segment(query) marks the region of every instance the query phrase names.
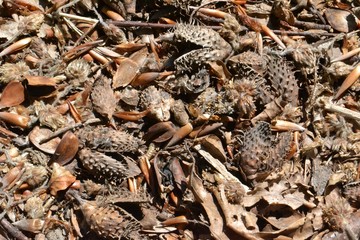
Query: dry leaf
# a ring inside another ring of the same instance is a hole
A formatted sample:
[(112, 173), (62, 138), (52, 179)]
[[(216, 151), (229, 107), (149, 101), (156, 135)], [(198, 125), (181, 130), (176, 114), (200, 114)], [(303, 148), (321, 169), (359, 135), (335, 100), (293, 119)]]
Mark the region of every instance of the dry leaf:
[(67, 189), (76, 181), (76, 177), (71, 174), (68, 170), (61, 166), (57, 163), (53, 163), (52, 165), (53, 171), (49, 182), (49, 186), (50, 194), (54, 196), (56, 196), (58, 191), (66, 190)]
[(96, 111), (104, 117), (110, 120), (111, 120), (117, 104), (117, 102), (110, 84), (110, 80), (106, 78), (103, 78), (96, 81), (91, 93), (92, 102), (95, 110)]
[(10, 81), (4, 89), (1, 95), (0, 102), (0, 107), (9, 107), (16, 106), (20, 104), (25, 100), (24, 89), (23, 85), (19, 82), (15, 81)]
[(223, 240), (229, 239), (224, 232), (224, 222), (211, 194), (203, 187), (202, 181), (194, 171), (193, 167), (189, 182), (192, 191), (197, 201), (200, 202), (206, 213), (210, 223), (209, 227), (212, 234), (214, 238), (219, 239), (225, 239)]
[(211, 135), (205, 137), (200, 140), (203, 149), (208, 152), (215, 158), (221, 161), (222, 162), (226, 162), (227, 157), (224, 149), (220, 139), (215, 135)]

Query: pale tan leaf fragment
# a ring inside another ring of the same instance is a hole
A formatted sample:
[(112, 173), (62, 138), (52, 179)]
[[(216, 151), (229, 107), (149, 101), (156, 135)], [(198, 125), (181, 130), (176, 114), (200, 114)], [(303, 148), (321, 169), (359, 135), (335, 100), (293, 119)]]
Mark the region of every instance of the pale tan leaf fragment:
[(129, 58), (126, 59), (122, 60), (120, 64), (117, 68), (116, 72), (113, 77), (113, 82), (112, 86), (115, 90), (116, 89), (120, 87), (124, 87), (131, 83), (135, 78), (138, 74), (139, 67), (137, 63)]
[(216, 135), (215, 135), (212, 134), (205, 137), (200, 140), (202, 147), (214, 157), (222, 162), (226, 162), (227, 157), (221, 141)]

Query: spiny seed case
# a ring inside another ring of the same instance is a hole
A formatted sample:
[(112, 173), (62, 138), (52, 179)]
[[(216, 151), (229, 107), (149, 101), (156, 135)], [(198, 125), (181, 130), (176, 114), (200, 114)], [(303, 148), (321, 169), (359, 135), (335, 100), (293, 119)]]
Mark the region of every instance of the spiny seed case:
[(140, 228), (140, 223), (130, 214), (121, 208), (115, 205), (98, 206), (98, 204), (94, 201), (87, 201), (80, 198), (80, 207), (83, 214), (87, 222), (90, 226), (91, 230), (101, 237), (108, 239), (119, 239), (123, 238), (132, 239), (138, 237), (138, 231)]
[(125, 178), (130, 177), (136, 176), (136, 175), (140, 174), (140, 170), (135, 163), (129, 160), (125, 159), (121, 162), (115, 159), (97, 151), (93, 151), (87, 148), (83, 149), (79, 152), (79, 157), (85, 169), (87, 169), (95, 178), (100, 179), (105, 179), (111, 182), (111, 183), (115, 183), (119, 182)]
[(135, 152), (138, 148), (140, 140), (129, 134), (123, 131), (114, 130), (114, 129), (102, 126), (99, 126), (95, 128), (87, 127), (82, 129), (78, 131), (77, 135), (84, 146), (89, 147), (87, 148), (95, 149), (101, 152)]

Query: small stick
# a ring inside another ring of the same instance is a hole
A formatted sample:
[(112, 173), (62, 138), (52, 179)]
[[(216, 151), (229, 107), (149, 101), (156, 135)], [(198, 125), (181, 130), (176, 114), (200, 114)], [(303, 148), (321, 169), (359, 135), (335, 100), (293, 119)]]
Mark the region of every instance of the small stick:
[(30, 239), (26, 237), (20, 230), (15, 227), (8, 221), (4, 218), (0, 220), (0, 222), (3, 228), (6, 229), (7, 232), (16, 239), (19, 240), (27, 240)]
[(312, 37), (319, 36), (328, 36), (333, 37), (338, 35), (340, 34), (324, 32), (318, 32), (320, 33), (306, 31), (302, 32), (285, 31), (283, 30), (272, 30), (274, 33), (279, 34), (285, 34), (291, 36), (308, 36)]
[(322, 24), (319, 24), (311, 22), (307, 22), (295, 20), (294, 26), (299, 27), (301, 27), (307, 29), (318, 29), (330, 31), (331, 30), (331, 26)]
[(98, 23), (98, 20), (86, 17), (84, 17), (76, 15), (64, 13), (60, 12), (59, 15), (60, 16), (66, 18), (77, 20), (83, 21), (95, 24)]
[(351, 110), (347, 108), (336, 105), (332, 103), (327, 103), (329, 104), (325, 104), (325, 110), (341, 114), (342, 115), (345, 117), (359, 121), (360, 121), (360, 113), (356, 111)]
[(333, 59), (332, 59), (330, 63), (333, 63), (338, 61), (342, 61), (351, 57), (359, 53), (360, 53), (360, 48), (355, 48), (357, 49), (354, 49), (346, 53), (341, 56), (337, 57)]
[(94, 119), (89, 119), (89, 120), (83, 123), (79, 123), (63, 128), (56, 131), (52, 134), (46, 138), (42, 139), (39, 143), (40, 144), (42, 144), (49, 141), (54, 138), (70, 130), (86, 125), (94, 123), (97, 123), (101, 121), (101, 120), (97, 118), (92, 118)]

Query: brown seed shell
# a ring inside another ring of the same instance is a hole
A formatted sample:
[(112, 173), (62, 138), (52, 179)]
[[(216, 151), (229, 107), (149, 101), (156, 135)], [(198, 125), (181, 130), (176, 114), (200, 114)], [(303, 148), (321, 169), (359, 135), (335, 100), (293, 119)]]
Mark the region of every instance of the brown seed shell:
[(79, 141), (76, 135), (74, 134), (70, 131), (66, 132), (68, 133), (65, 133), (62, 139), (57, 147), (53, 156), (51, 160), (51, 162), (56, 162), (61, 165), (64, 165), (68, 163), (73, 159), (77, 152), (79, 147)]

